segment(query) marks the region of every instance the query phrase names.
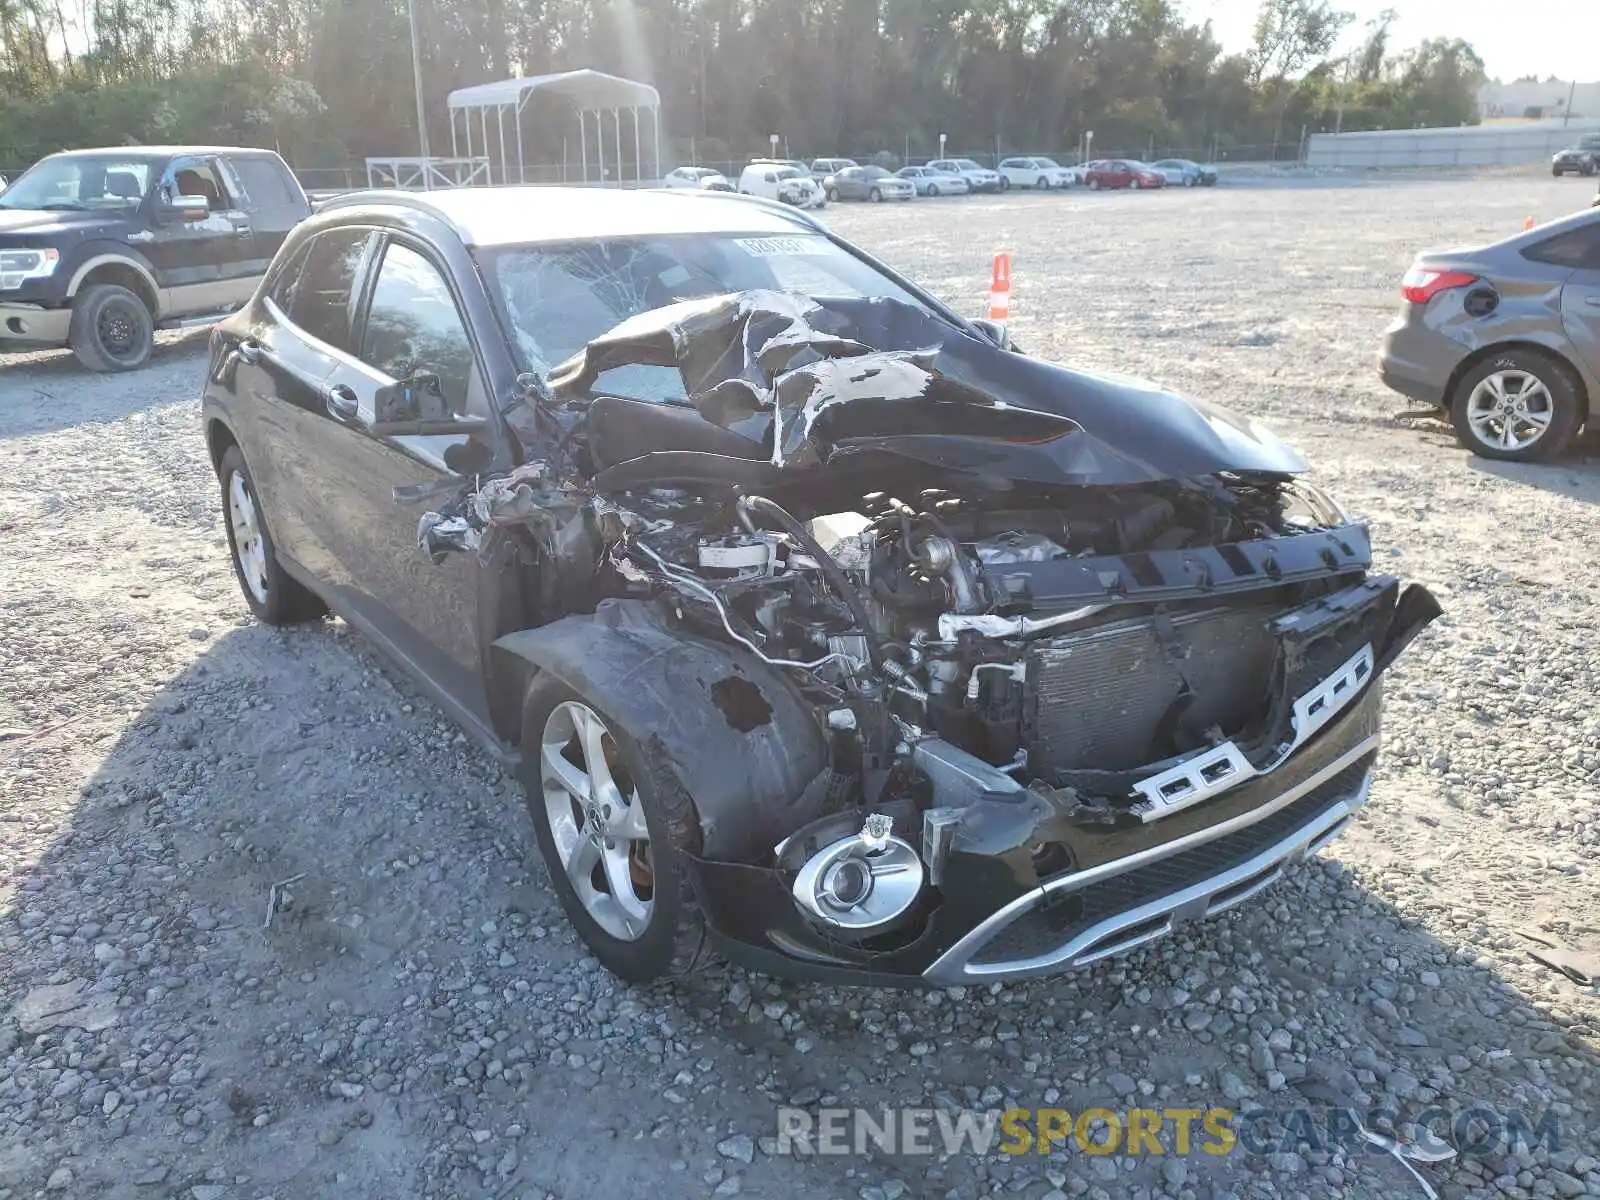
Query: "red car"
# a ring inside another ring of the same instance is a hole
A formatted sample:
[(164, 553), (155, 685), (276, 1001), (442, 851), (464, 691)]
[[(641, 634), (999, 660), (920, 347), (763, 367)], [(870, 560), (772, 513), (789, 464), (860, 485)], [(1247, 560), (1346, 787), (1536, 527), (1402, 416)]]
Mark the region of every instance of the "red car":
[(1088, 164), (1085, 174), (1087, 184), (1091, 189), (1114, 188), (1159, 188), (1165, 186), (1165, 178), (1162, 173), (1145, 164), (1130, 160), (1099, 160)]

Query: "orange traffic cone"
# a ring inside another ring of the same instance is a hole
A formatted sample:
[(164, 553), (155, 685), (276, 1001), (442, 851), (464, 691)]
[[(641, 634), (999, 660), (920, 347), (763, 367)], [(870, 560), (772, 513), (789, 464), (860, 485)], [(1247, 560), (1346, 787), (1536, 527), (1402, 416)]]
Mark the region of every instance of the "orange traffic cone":
[(1009, 314), (1010, 266), (1009, 253), (997, 252), (993, 258), (991, 289), (989, 305), (989, 320), (1002, 322), (1007, 321)]

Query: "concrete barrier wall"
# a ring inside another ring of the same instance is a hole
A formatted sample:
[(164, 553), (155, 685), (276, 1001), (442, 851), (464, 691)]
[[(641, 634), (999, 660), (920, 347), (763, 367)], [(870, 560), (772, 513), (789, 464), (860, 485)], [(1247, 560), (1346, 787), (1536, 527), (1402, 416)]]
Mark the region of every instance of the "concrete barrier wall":
[(1600, 120), (1573, 120), (1570, 124), (1502, 125), (1310, 135), (1306, 155), (1307, 165), (1343, 167), (1399, 167), (1513, 165), (1546, 162), (1557, 150), (1575, 143), (1582, 135), (1600, 133)]

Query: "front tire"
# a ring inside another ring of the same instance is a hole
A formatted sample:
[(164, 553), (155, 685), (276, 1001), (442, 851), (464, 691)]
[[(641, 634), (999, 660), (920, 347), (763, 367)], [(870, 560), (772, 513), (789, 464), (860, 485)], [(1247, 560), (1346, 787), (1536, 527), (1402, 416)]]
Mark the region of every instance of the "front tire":
[(881, 203), (882, 197), (881, 191), (875, 187), (869, 190), (867, 200), (872, 203)]
[(701, 844), (698, 818), (689, 797), (659, 786), (634, 736), (598, 704), (542, 672), (537, 675), (524, 703), (522, 745), (528, 806), (539, 848), (563, 908), (582, 940), (609, 971), (630, 983), (690, 975), (708, 957), (706, 929), (683, 855), (697, 852)]
[(929, 184), (926, 193), (929, 198), (939, 197), (940, 193), (938, 186), (935, 184)]
[(1517, 349), (1490, 355), (1460, 379), (1452, 399), (1450, 418), (1464, 446), (1481, 457), (1509, 461), (1545, 461), (1563, 452), (1580, 426), (1584, 406), (1578, 382), (1566, 365), (1535, 350)]
[(261, 622), (275, 626), (311, 621), (326, 615), (328, 609), (320, 598), (286, 573), (279, 564), (263, 510), (241, 451), (234, 445), (225, 451), (218, 468), (226, 533), (235, 573), (248, 607)]
[(1098, 191), (1101, 187), (1100, 181), (1096, 178), (1091, 178), (1088, 183), (1089, 190)]
[(132, 370), (146, 364), (153, 349), (154, 320), (151, 312), (133, 291), (115, 284), (95, 284), (84, 290), (73, 303), (68, 342), (79, 361), (91, 370), (103, 373)]
[(830, 188), (825, 191), (825, 197), (828, 202), (838, 202), (839, 198), (839, 191), (835, 188)]

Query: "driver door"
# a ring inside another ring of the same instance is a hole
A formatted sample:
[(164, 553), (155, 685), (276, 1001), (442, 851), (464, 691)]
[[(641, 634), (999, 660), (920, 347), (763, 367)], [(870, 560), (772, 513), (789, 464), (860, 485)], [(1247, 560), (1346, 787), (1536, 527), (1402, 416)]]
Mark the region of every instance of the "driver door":
[(163, 316), (180, 316), (225, 311), (239, 306), (252, 294), (255, 278), (243, 275), (238, 267), (246, 255), (252, 231), (247, 217), (229, 190), (219, 161), (211, 156), (186, 156), (171, 160), (157, 185), (156, 194), (160, 206), (171, 206), (183, 195), (202, 195), (208, 202), (208, 215), (198, 220), (164, 219), (143, 249), (153, 267), (163, 295)]
[[(388, 234), (378, 252), (349, 355), (341, 355), (324, 385), (330, 399), (322, 434), (302, 450), (319, 461), (311, 475), (329, 481), (333, 551), (352, 592), (350, 603), (370, 632), (444, 694), (481, 721), (487, 711), (479, 630), (479, 593), (483, 572), (474, 553), (451, 553), (435, 564), (416, 544), (421, 515), (450, 501), (450, 494), (414, 504), (396, 505), (394, 489), (445, 483), (485, 468), (498, 438), (469, 328), (446, 273), (422, 245)], [(449, 411), (486, 417), (492, 425), (471, 435), (375, 436), (371, 431), (379, 389), (422, 372), (434, 374)]]

